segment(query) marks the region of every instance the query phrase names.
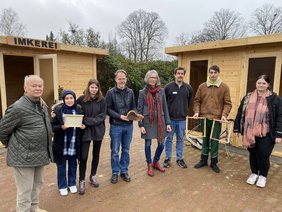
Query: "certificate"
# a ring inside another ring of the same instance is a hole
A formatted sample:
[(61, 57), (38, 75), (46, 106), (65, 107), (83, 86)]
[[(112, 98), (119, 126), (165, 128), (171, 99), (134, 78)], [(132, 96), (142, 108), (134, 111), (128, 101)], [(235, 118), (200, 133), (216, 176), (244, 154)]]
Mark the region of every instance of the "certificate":
[(64, 125), (68, 127), (81, 127), (83, 118), (84, 115), (76, 115), (68, 114), (64, 114)]

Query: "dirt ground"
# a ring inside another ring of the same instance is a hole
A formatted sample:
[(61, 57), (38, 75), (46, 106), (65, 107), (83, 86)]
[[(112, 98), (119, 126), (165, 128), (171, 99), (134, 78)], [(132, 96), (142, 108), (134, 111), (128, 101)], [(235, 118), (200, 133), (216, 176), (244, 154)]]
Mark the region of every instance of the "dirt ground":
[[(46, 166), (44, 178), (45, 182), (40, 197), (40, 207), (52, 212), (97, 211), (177, 211), (241, 211), (245, 212), (254, 211), (282, 211), (282, 188), (281, 184), (282, 174), (282, 166), (277, 163), (272, 162), (266, 187), (262, 189), (257, 187), (246, 184), (246, 179), (250, 173), (247, 156), (232, 153), (228, 156), (224, 150), (220, 151), (218, 164), (221, 169), (221, 173), (217, 174), (212, 171), (210, 167), (205, 167), (199, 170), (194, 169), (193, 166), (199, 159), (200, 151), (190, 146), (184, 146), (184, 157), (188, 164), (188, 169), (181, 169), (175, 162), (175, 150), (173, 153), (173, 162), (171, 167), (167, 169), (165, 173), (156, 172), (154, 177), (147, 176), (143, 141), (140, 137), (138, 126), (135, 126), (134, 136), (131, 147), (131, 161), (129, 169), (129, 173), (132, 179), (131, 183), (127, 183), (119, 179), (118, 183), (114, 185), (110, 183), (111, 172), (110, 165), (110, 151), (109, 136), (107, 131), (101, 151), (101, 157), (98, 172), (98, 179), (100, 183), (100, 188), (95, 188), (91, 187), (87, 177), (86, 191), (86, 195), (70, 194), (65, 197), (61, 197), (57, 189), (56, 180), (56, 166), (53, 164)], [(4, 150), (0, 155), (0, 198), (1, 202), (0, 207), (1, 212), (15, 211), (16, 197), (16, 191), (12, 168), (7, 167), (5, 159), (6, 154)], [(164, 152), (162, 155), (161, 162), (164, 160)], [(89, 176), (89, 168), (86, 175)]]

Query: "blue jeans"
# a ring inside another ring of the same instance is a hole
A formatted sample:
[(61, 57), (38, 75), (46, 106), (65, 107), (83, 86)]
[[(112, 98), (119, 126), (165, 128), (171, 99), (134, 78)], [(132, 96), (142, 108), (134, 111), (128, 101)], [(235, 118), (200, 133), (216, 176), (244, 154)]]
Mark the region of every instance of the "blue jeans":
[(186, 120), (171, 120), (171, 128), (172, 130), (167, 137), (165, 143), (165, 147), (166, 157), (170, 159), (172, 158), (172, 142), (174, 133), (176, 133), (176, 154), (177, 160), (181, 160), (183, 156), (183, 139), (186, 127)]
[[(131, 124), (132, 125), (120, 126), (114, 125), (110, 125), (110, 134), (109, 132), (111, 139), (111, 162), (112, 174), (124, 173), (128, 173), (128, 168), (130, 161), (130, 154), (129, 154), (132, 137), (133, 129), (133, 125)], [(119, 155), (120, 145), (121, 147), (121, 156), (119, 160)]]
[[(69, 155), (63, 157), (63, 162), (59, 164), (55, 164), (57, 165), (57, 178), (58, 188), (61, 189), (67, 188), (71, 186), (75, 186), (76, 184), (76, 177), (77, 165), (76, 156), (69, 156)], [(68, 180), (66, 177), (66, 161), (68, 161)]]
[[(151, 139), (145, 139), (145, 154), (147, 163), (152, 163), (151, 156)], [(158, 143), (158, 145), (156, 149), (154, 158), (153, 162), (158, 162), (162, 153), (162, 152), (164, 148), (164, 142), (161, 144)]]

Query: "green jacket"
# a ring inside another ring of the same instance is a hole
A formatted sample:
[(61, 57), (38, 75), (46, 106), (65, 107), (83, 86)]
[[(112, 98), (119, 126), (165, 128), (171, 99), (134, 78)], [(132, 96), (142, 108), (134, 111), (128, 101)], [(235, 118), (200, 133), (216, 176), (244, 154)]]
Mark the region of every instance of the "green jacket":
[(53, 162), (52, 143), (52, 130), (46, 104), (42, 102), (34, 100), (26, 96), (23, 96), (8, 108), (4, 116), (0, 121), (0, 141), (8, 148), (7, 153), (7, 162), (8, 166), (19, 167), (32, 167), (50, 164), (50, 158)]

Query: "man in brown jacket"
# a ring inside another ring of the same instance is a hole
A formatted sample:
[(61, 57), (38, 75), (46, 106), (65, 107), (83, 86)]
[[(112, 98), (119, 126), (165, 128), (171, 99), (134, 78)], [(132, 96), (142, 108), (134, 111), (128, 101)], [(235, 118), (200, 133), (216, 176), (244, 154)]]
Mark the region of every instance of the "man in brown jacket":
[[(226, 84), (222, 82), (221, 78), (219, 76), (220, 70), (217, 65), (214, 65), (209, 68), (209, 75), (207, 81), (201, 84), (198, 89), (194, 99), (194, 105), (193, 109), (195, 118), (200, 117), (206, 117), (206, 127), (203, 121), (201, 121), (201, 127), (203, 131), (205, 126), (206, 134), (206, 135), (203, 139), (202, 150), (201, 155), (201, 159), (194, 167), (198, 169), (202, 167), (207, 166), (207, 162), (209, 153), (209, 148), (211, 153), (211, 167), (214, 172), (218, 173), (221, 171), (217, 165), (218, 159), (218, 141), (216, 140), (210, 139), (211, 130), (214, 119), (219, 119), (225, 122), (229, 113), (232, 107), (229, 88)], [(221, 129), (221, 122), (215, 122), (213, 133), (213, 138), (218, 139), (220, 135)]]

